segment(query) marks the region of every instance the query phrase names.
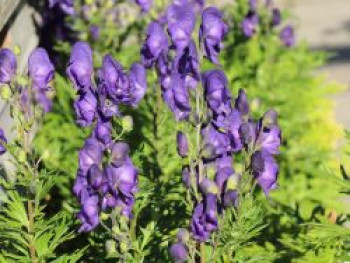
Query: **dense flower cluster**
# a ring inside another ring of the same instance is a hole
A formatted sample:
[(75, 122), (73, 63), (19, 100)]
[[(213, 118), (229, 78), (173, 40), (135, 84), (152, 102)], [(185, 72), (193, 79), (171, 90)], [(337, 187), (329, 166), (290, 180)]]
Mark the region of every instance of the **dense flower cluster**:
[[(191, 111), (189, 89), (195, 89), (200, 79), (199, 64), (197, 48), (192, 38), (192, 34), (196, 23), (196, 15), (192, 4), (186, 1), (174, 1), (167, 10), (165, 22), (168, 34), (166, 34), (162, 24), (159, 22), (152, 22), (147, 29), (147, 37), (141, 49), (141, 60), (145, 66), (149, 68), (155, 66), (157, 70), (158, 76), (162, 91), (162, 95), (164, 100), (174, 114), (178, 121), (188, 119)], [(202, 21), (199, 36), (200, 42), (203, 49), (204, 56), (214, 63), (218, 63), (218, 56), (222, 47), (222, 41), (227, 32), (228, 28), (222, 19), (222, 15), (215, 7), (208, 7), (202, 13)], [(172, 51), (175, 51), (175, 55), (171, 57)]]
[[(96, 85), (93, 81), (93, 63), (92, 52), (88, 44), (83, 42), (78, 42), (73, 46), (69, 64), (67, 68), (67, 74), (77, 91), (78, 97), (74, 104), (77, 117), (77, 123), (82, 126), (89, 126), (94, 124), (94, 129), (91, 137), (87, 139), (79, 155), (79, 168), (74, 186), (74, 191), (80, 202), (82, 209), (78, 216), (82, 223), (80, 230), (84, 232), (90, 231), (99, 224), (99, 212), (113, 208), (118, 208), (121, 214), (127, 218), (131, 217), (132, 209), (134, 202), (134, 195), (137, 190), (137, 178), (138, 172), (129, 157), (129, 148), (126, 143), (113, 141), (111, 119), (115, 116), (121, 116), (118, 107), (121, 104), (136, 106), (146, 93), (147, 85), (145, 68), (138, 62), (131, 67), (129, 75), (125, 72), (121, 65), (109, 55), (104, 56), (102, 67), (97, 72)], [(104, 157), (108, 157), (109, 162), (104, 162)]]

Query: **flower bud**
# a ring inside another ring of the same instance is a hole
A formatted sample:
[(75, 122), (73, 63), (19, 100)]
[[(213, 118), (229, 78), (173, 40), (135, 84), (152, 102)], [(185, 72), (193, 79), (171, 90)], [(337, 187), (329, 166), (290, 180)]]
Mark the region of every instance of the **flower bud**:
[(0, 93), (1, 97), (3, 100), (7, 100), (10, 99), (10, 98), (12, 94), (11, 90), (9, 85), (5, 84), (4, 84), (0, 86)]
[(10, 49), (4, 48), (0, 50), (0, 83), (7, 83), (11, 82), (12, 77), (15, 75), (17, 68), (17, 60), (14, 54)]
[(116, 252), (116, 243), (115, 241), (110, 239), (111, 240), (107, 240), (105, 244), (106, 253), (109, 254), (117, 253)]
[(129, 145), (123, 142), (118, 142), (114, 144), (112, 148), (111, 161), (112, 165), (117, 166), (117, 167), (123, 165), (127, 159), (129, 154)]
[(185, 245), (184, 245), (180, 243), (176, 243), (172, 245), (170, 249), (170, 254), (172, 258), (176, 263), (180, 263), (185, 262), (188, 257), (188, 251)]
[(133, 118), (131, 116), (127, 115), (122, 117), (122, 122), (121, 120), (122, 127), (124, 131), (128, 132), (132, 131), (133, 127)]
[(181, 132), (178, 132), (177, 135), (177, 150), (179, 155), (184, 158), (188, 156), (189, 146), (188, 147), (188, 142), (187, 138), (185, 134)]
[(231, 176), (227, 179), (226, 188), (228, 190), (236, 190), (238, 185), (239, 177), (237, 176)]
[(128, 250), (128, 245), (125, 241), (121, 241), (119, 245), (120, 247), (120, 249), (122, 253), (126, 253)]

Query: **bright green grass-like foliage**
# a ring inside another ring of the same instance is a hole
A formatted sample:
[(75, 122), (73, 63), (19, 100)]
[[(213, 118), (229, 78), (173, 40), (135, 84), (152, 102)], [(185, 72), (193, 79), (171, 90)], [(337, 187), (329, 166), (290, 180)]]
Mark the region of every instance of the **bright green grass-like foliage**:
[[(246, 199), (237, 218), (234, 210), (226, 212), (219, 232), (213, 239), (220, 251), (227, 255), (231, 255), (235, 262), (319, 262), (321, 256), (325, 263), (333, 260), (339, 255), (339, 248), (331, 245), (332, 235), (318, 247), (308, 238), (313, 235), (321, 237), (323, 233), (338, 233), (334, 224), (325, 225), (329, 211), (344, 211), (337, 201), (339, 188), (330, 183), (325, 167), (334, 165), (334, 151), (341, 134), (339, 126), (333, 121), (333, 106), (328, 97), (341, 88), (328, 82), (321, 76), (316, 77), (313, 71), (325, 63), (326, 55), (310, 51), (305, 43), (291, 48), (283, 47), (278, 36), (279, 28), (274, 29), (261, 27), (258, 33), (251, 39), (246, 39), (241, 32), (240, 24), (248, 8), (247, 1), (240, 0), (226, 9), (226, 17), (231, 26), (221, 58), (222, 66), (230, 81), (232, 95), (236, 95), (240, 87), (244, 88), (253, 105), (253, 115), (259, 116), (269, 108), (274, 108), (279, 114), (279, 121), (283, 134), (283, 146), (279, 161), (280, 167), (279, 188), (271, 194), (271, 208), (264, 199)], [(181, 159), (177, 156), (175, 141), (176, 131), (183, 128), (181, 124), (176, 124), (171, 113), (162, 100), (154, 76), (149, 76), (149, 87), (147, 95), (139, 107), (130, 113), (134, 120), (134, 129), (127, 137), (131, 147), (133, 161), (140, 170), (140, 192), (135, 205), (140, 207), (137, 233), (140, 237), (140, 255), (150, 262), (168, 262), (168, 245), (177, 228), (188, 224), (192, 207), (186, 198), (186, 191), (181, 182)], [(66, 175), (60, 183), (57, 203), (73, 213), (76, 205), (71, 193), (72, 182), (77, 169), (77, 153), (90, 131), (83, 131), (75, 125), (72, 104), (74, 92), (67, 80), (62, 77), (56, 77), (56, 98), (53, 112), (47, 115), (44, 124), (35, 141), (37, 148), (49, 156), (44, 162), (46, 168)], [(130, 18), (126, 27), (113, 27), (106, 21), (101, 9), (88, 24), (82, 20), (73, 20), (74, 28), (80, 33), (79, 38), (89, 41), (94, 51), (95, 66), (99, 66), (103, 55), (110, 53), (127, 68), (139, 58), (139, 50), (146, 22), (151, 19), (146, 15), (140, 19)], [(100, 26), (103, 30), (100, 40), (92, 40), (86, 32), (91, 24)], [(90, 245), (98, 250), (103, 250), (104, 237), (94, 234), (90, 238)], [(222, 262), (229, 259), (213, 255), (208, 247), (207, 254)], [(59, 50), (69, 53), (69, 45), (60, 43)], [(262, 19), (267, 21), (269, 14), (265, 9), (260, 9)], [(92, 248), (85, 258), (94, 254)], [(315, 224), (314, 229), (303, 224)]]

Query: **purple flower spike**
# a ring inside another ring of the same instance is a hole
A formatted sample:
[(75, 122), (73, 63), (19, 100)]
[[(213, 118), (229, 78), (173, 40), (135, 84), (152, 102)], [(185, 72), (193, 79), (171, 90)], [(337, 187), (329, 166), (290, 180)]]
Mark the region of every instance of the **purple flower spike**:
[(228, 26), (224, 22), (222, 18), (222, 14), (217, 8), (213, 7), (208, 7), (203, 11), (202, 16), (202, 23), (200, 27), (199, 36), (200, 42), (203, 42), (203, 47), (204, 55), (212, 62), (219, 65), (218, 56), (223, 46), (222, 42), (224, 38), (228, 31)]
[(5, 136), (4, 132), (2, 128), (0, 128), (0, 155), (3, 155), (7, 150), (6, 148), (7, 140)]
[(170, 249), (170, 254), (175, 263), (181, 263), (186, 262), (186, 261), (188, 257), (188, 251), (185, 245), (181, 243), (176, 243), (172, 245)]
[(266, 152), (262, 151), (258, 151), (253, 154), (252, 159), (252, 167), (253, 173), (256, 178), (258, 182), (258, 183), (263, 190), (266, 196), (268, 196), (270, 191), (276, 188), (277, 186), (277, 178), (279, 171), (278, 165), (273, 157), (273, 156)]
[(228, 85), (228, 81), (223, 71), (219, 70), (212, 70), (204, 73), (203, 76), (203, 84), (205, 91), (206, 100), (210, 109), (217, 115), (225, 114), (224, 115), (231, 113), (231, 96), (229, 91), (227, 87)]
[(249, 12), (242, 22), (242, 29), (245, 36), (249, 38), (253, 36), (256, 32), (256, 29), (259, 23), (259, 19), (258, 15), (254, 12)]
[(295, 45), (295, 39), (294, 30), (292, 26), (288, 25), (289, 26), (284, 27), (281, 32), (280, 34), (280, 38), (282, 42), (286, 47), (290, 47)]
[(16, 57), (13, 52), (9, 49), (5, 48), (1, 49), (0, 50), (0, 83), (10, 83), (12, 78), (16, 73), (17, 67), (17, 61)]
[(177, 135), (177, 150), (179, 155), (184, 158), (188, 156), (189, 147), (187, 138), (185, 134), (181, 132), (178, 132)]
[(85, 90), (91, 87), (91, 80), (93, 72), (92, 50), (88, 44), (84, 42), (78, 42), (74, 44), (67, 69), (67, 74), (76, 89), (80, 90), (81, 89)]
[(136, 4), (140, 6), (142, 12), (148, 12), (152, 6), (153, 2), (152, 0), (135, 0)]
[(130, 81), (130, 90), (132, 98), (131, 101), (131, 105), (133, 106), (137, 106), (142, 98), (145, 96), (147, 89), (147, 82), (146, 69), (139, 63), (134, 63), (131, 68), (130, 71), (129, 77)]
[(162, 53), (166, 53), (168, 49), (168, 39), (161, 25), (157, 22), (153, 22), (148, 26), (146, 39), (141, 49), (141, 60), (143, 64), (147, 67), (150, 67), (154, 65), (154, 64), (158, 59)]
[(281, 13), (279, 9), (278, 8), (274, 8), (272, 11), (272, 24), (273, 26), (277, 26), (280, 25), (281, 21)]
[(77, 117), (77, 123), (81, 126), (85, 127), (91, 125), (95, 118), (97, 109), (97, 100), (94, 93), (91, 91), (84, 91), (74, 103), (74, 106)]
[(179, 55), (188, 45), (191, 40), (191, 36), (193, 31), (195, 27), (196, 19), (195, 14), (191, 6), (186, 3), (182, 3), (178, 4), (173, 4), (168, 7), (167, 14), (168, 31), (171, 38), (174, 46)]
[(98, 165), (101, 163), (102, 159), (102, 150), (103, 150), (100, 144), (97, 140), (93, 138), (90, 138), (85, 141), (84, 147), (80, 150), (79, 155), (79, 168), (82, 174), (86, 176), (91, 166), (95, 164)]
[(36, 48), (30, 55), (28, 61), (28, 67), (29, 75), (33, 83), (33, 86), (38, 89), (46, 89), (48, 85), (49, 82), (53, 79), (54, 75), (54, 67), (49, 58), (47, 53), (45, 49), (41, 48)]

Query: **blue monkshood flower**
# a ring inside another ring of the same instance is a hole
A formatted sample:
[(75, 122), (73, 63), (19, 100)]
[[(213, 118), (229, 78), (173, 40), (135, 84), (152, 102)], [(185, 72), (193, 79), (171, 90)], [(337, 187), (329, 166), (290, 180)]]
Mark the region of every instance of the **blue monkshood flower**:
[(197, 49), (194, 41), (192, 40), (187, 47), (183, 50), (181, 54), (176, 57), (173, 62), (173, 69), (178, 71), (177, 72), (181, 75), (181, 77), (185, 79), (185, 83), (186, 87), (193, 89), (196, 87), (200, 79), (200, 73)]
[(224, 193), (223, 198), (223, 203), (224, 207), (228, 207), (235, 206), (237, 205), (238, 195), (238, 194), (237, 190), (228, 190)]
[(120, 114), (118, 106), (115, 102), (110, 99), (105, 95), (103, 95), (99, 90), (98, 95), (98, 101), (99, 99), (98, 108), (98, 112), (101, 118), (105, 120), (108, 120), (114, 116), (119, 116)]
[(34, 88), (39, 89), (46, 89), (48, 85), (49, 82), (53, 79), (54, 75), (54, 67), (49, 58), (47, 53), (45, 49), (41, 48), (36, 48), (30, 55), (28, 61), (28, 68), (29, 76), (32, 81)]
[(152, 0), (135, 0), (136, 4), (140, 6), (142, 12), (148, 12), (152, 6), (153, 2)]
[(85, 141), (85, 143), (82, 149), (80, 150), (79, 155), (79, 168), (80, 172), (86, 176), (91, 166), (95, 164), (97, 165), (101, 164), (103, 151), (101, 144), (95, 138), (91, 137)]
[(257, 135), (258, 135), (258, 127), (256, 123), (252, 121), (248, 121), (247, 123), (243, 123), (240, 127), (239, 132), (242, 143), (247, 150), (255, 143)]
[(281, 144), (281, 133), (280, 128), (276, 125), (272, 125), (270, 126), (266, 126), (261, 128), (259, 134), (259, 136), (257, 140), (256, 145), (258, 148), (263, 150), (270, 154), (274, 155), (275, 154), (279, 154), (279, 148)]
[(247, 120), (247, 119), (249, 116), (250, 108), (249, 110), (249, 105), (245, 91), (242, 88), (241, 90), (240, 88), (239, 93), (235, 101), (235, 108), (241, 115), (243, 119)]
[(88, 91), (82, 91), (80, 95), (74, 103), (74, 106), (77, 118), (76, 122), (81, 126), (85, 127), (91, 125), (92, 123), (95, 119), (97, 111), (97, 100), (95, 94), (90, 90), (86, 90)]
[(71, 54), (68, 66), (66, 71), (68, 76), (74, 85), (74, 88), (79, 89), (77, 90), (83, 89), (83, 90), (91, 88), (92, 84), (91, 81), (93, 72), (93, 68), (92, 51), (90, 47), (87, 43), (83, 42), (78, 42), (74, 44)]
[(112, 146), (111, 153), (111, 164), (116, 167), (119, 167), (123, 165), (127, 162), (130, 151), (129, 146), (127, 143), (121, 142), (117, 142)]
[(163, 92), (163, 98), (171, 110), (174, 114), (177, 121), (188, 119), (189, 115), (190, 115), (191, 109), (188, 90), (185, 86), (184, 80), (177, 74), (173, 74), (170, 80), (170, 84)]
[(90, 30), (89, 30), (91, 38), (93, 39), (91, 40), (95, 40), (95, 41), (99, 39), (100, 33), (100, 27), (95, 25), (91, 25), (93, 26), (90, 26)]
[(272, 24), (273, 26), (277, 26), (280, 25), (281, 21), (281, 13), (279, 9), (278, 8), (274, 8), (272, 11)]
[(279, 172), (279, 168), (273, 156), (266, 152), (262, 151), (258, 151), (253, 154), (251, 162), (252, 162), (252, 171), (260, 186), (263, 190), (265, 194), (265, 195), (269, 195), (269, 192), (277, 187), (277, 177)]
[(147, 32), (147, 36), (145, 41), (141, 49), (141, 60), (143, 64), (147, 67), (150, 67), (154, 65), (154, 64), (158, 59), (162, 53), (166, 54), (168, 50), (168, 38), (163, 29), (161, 25), (157, 22), (152, 22), (148, 27)]
[(258, 15), (254, 12), (250, 11), (246, 16), (242, 22), (242, 29), (245, 36), (249, 38), (253, 36), (256, 32), (257, 27), (259, 23), (259, 19)]
[(196, 24), (196, 19), (195, 14), (191, 6), (186, 3), (182, 3), (176, 4), (174, 3), (169, 6), (167, 12), (167, 16), (168, 31), (171, 38), (174, 46), (178, 54), (182, 52), (183, 49), (187, 47), (190, 42), (192, 38), (191, 36)]
[(205, 97), (208, 105), (211, 110), (217, 115), (226, 115), (230, 113), (232, 108), (231, 105), (231, 96), (229, 91), (227, 87), (228, 85), (228, 81), (223, 71), (219, 70), (211, 70), (203, 73), (202, 80), (205, 92)]
[(202, 21), (199, 32), (199, 40), (203, 47), (204, 55), (212, 62), (219, 65), (218, 56), (223, 46), (222, 42), (225, 36), (228, 32), (228, 26), (224, 23), (222, 14), (217, 8), (213, 7), (208, 7), (203, 11), (202, 16)]
[(93, 164), (90, 168), (88, 172), (88, 180), (89, 184), (94, 190), (98, 190), (101, 186), (103, 182), (103, 176), (102, 172), (97, 164)]
[(81, 205), (82, 203), (82, 210), (77, 214), (78, 219), (82, 222), (82, 226), (80, 227), (79, 232), (88, 232), (94, 229), (99, 223), (99, 203), (98, 196), (92, 195), (94, 196), (89, 196), (87, 193), (87, 196), (82, 198)]
[[(163, 80), (168, 78), (170, 81), (170, 79), (172, 68), (170, 65), (168, 58), (166, 53), (162, 53), (159, 57), (157, 61), (156, 69), (157, 69), (158, 76), (160, 79), (161, 85), (163, 86), (162, 82)], [(163, 89), (167, 89), (165, 87), (169, 86), (165, 84)]]
[(73, 187), (73, 192), (78, 199), (80, 200), (83, 192), (84, 191), (87, 189), (89, 184), (88, 183), (86, 175), (82, 170), (78, 169), (77, 173)]
[(188, 257), (188, 250), (186, 246), (184, 244), (180, 243), (174, 243), (170, 248), (170, 254), (175, 263), (181, 263), (186, 262), (186, 261)]
[(188, 156), (189, 147), (188, 142), (186, 135), (182, 132), (178, 131), (180, 132), (177, 132), (177, 138), (176, 136), (177, 144), (177, 150), (179, 155), (184, 158)]
[(49, 0), (49, 7), (52, 8), (57, 5), (63, 12), (64, 13), (68, 15), (74, 15), (75, 12), (74, 7), (74, 0)]
[(219, 131), (211, 124), (206, 127), (202, 129), (202, 134), (204, 143), (204, 147), (203, 156), (208, 159), (211, 159), (227, 153), (231, 150), (230, 143), (230, 139), (227, 134), (223, 133)]
[(294, 30), (292, 26), (288, 25), (289, 26), (284, 27), (280, 33), (280, 38), (282, 42), (286, 47), (290, 47), (295, 45), (295, 39)]
[(16, 73), (17, 67), (17, 61), (16, 57), (13, 52), (9, 49), (5, 48), (1, 48), (3, 49), (0, 49), (0, 83), (10, 83), (12, 78)]
[(227, 180), (230, 176), (234, 175), (234, 170), (232, 165), (233, 159), (232, 161), (232, 156), (228, 155), (225, 155), (221, 157), (216, 159), (216, 171), (215, 181), (221, 193), (224, 191), (224, 187)]
[(0, 128), (0, 155), (3, 155), (7, 150), (6, 148), (7, 140), (5, 136), (4, 132), (2, 128)]
[(191, 176), (189, 166), (188, 167), (187, 165), (182, 168), (182, 181), (185, 185), (187, 188), (191, 188)]
[(111, 141), (112, 139), (111, 137), (112, 127), (111, 123), (109, 121), (105, 121), (99, 120), (96, 125), (94, 131), (94, 137), (102, 143), (102, 144), (107, 146)]
[(141, 100), (145, 95), (147, 90), (147, 75), (146, 70), (142, 64), (138, 63), (134, 63), (131, 68), (130, 70), (129, 77), (130, 88), (131, 98), (131, 105), (133, 106), (137, 106)]

